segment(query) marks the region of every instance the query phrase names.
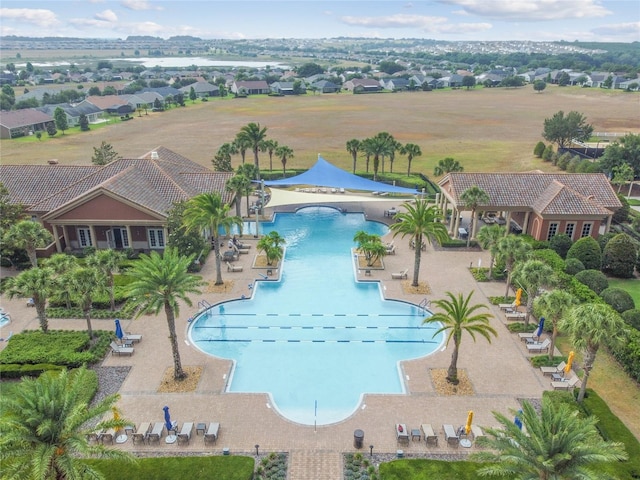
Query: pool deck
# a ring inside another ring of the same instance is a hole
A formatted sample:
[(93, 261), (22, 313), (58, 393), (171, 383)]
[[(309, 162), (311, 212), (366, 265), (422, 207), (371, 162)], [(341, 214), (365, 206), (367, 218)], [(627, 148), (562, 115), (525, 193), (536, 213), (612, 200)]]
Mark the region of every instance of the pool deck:
[[(430, 285), (429, 299), (442, 298), (447, 291), (465, 293), (475, 291), (474, 302), (487, 304), (493, 317), (491, 323), (498, 333), (490, 345), (483, 337), (474, 342), (468, 334), (463, 336), (457, 368), (466, 371), (476, 394), (469, 396), (443, 396), (436, 393), (429, 369), (446, 369), (450, 363), (451, 347), (425, 358), (403, 362), (401, 367), (406, 381), (407, 395), (365, 395), (359, 410), (341, 423), (314, 427), (295, 424), (282, 417), (272, 408), (267, 394), (241, 394), (224, 392), (232, 362), (209, 357), (187, 343), (188, 318), (198, 312), (197, 301), (204, 300), (211, 304), (249, 294), (248, 285), (261, 278), (251, 266), (256, 252), (256, 239), (244, 237), (242, 241), (252, 244), (249, 254), (240, 256), (236, 264), (243, 265), (243, 272), (227, 272), (223, 262), (223, 280), (233, 280), (233, 288), (226, 294), (206, 293), (193, 297), (193, 306), (181, 305), (177, 326), (182, 366), (203, 366), (203, 374), (195, 392), (182, 394), (157, 393), (164, 372), (173, 365), (164, 314), (122, 321), (123, 330), (144, 335), (132, 356), (106, 356), (103, 366), (132, 366), (131, 370), (119, 392), (121, 396), (118, 405), (125, 417), (136, 423), (162, 421), (162, 406), (170, 406), (172, 419), (182, 422), (220, 422), (219, 439), (215, 445), (205, 447), (203, 437), (194, 431), (189, 444), (133, 445), (131, 439), (119, 447), (135, 453), (171, 455), (181, 452), (219, 454), (227, 447), (231, 453), (255, 453), (255, 446), (259, 445), (260, 452), (283, 451), (290, 453), (289, 479), (336, 480), (342, 477), (341, 453), (354, 451), (354, 430), (364, 430), (364, 447), (361, 451), (368, 454), (372, 444), (374, 453), (396, 453), (400, 448), (406, 456), (433, 454), (466, 454), (476, 450), (475, 446), (468, 448), (447, 446), (442, 429), (442, 424), (451, 424), (456, 428), (465, 423), (469, 409), (474, 411), (474, 424), (481, 426), (497, 426), (492, 410), (510, 415), (509, 410), (520, 408), (519, 398), (540, 398), (544, 389), (550, 389), (550, 380), (529, 364), (526, 348), (516, 335), (509, 333), (505, 317), (498, 307), (490, 305), (486, 297), (504, 295), (504, 282), (477, 283), (469, 272), (469, 266), (488, 265), (490, 257), (486, 251), (436, 251), (429, 245), (422, 255), (420, 281)], [(370, 275), (360, 272), (361, 280), (381, 280), (386, 298), (402, 299), (417, 304), (426, 296), (404, 294), (401, 280), (391, 279), (391, 273), (409, 269), (409, 280), (413, 272), (414, 254), (407, 239), (395, 237), (396, 253), (384, 258), (385, 270), (372, 270)], [(12, 322), (0, 330), (0, 337), (38, 327), (35, 309), (27, 307), (24, 299), (9, 299), (2, 295), (2, 308), (11, 314)], [(397, 444), (394, 425), (399, 423), (405, 424), (410, 429), (419, 428), (421, 424), (431, 424), (439, 437), (438, 447), (426, 446), (424, 442), (410, 440), (408, 444)], [(400, 202), (344, 205), (351, 211), (366, 211), (367, 219), (388, 222), (384, 210)], [(50, 329), (85, 329), (85, 321), (50, 319)], [(215, 262), (210, 260), (200, 272), (207, 281), (215, 278)], [(93, 329), (113, 330), (113, 321), (93, 319)], [(367, 358), (361, 358), (362, 369), (367, 369)], [(0, 350), (7, 344), (0, 341)]]

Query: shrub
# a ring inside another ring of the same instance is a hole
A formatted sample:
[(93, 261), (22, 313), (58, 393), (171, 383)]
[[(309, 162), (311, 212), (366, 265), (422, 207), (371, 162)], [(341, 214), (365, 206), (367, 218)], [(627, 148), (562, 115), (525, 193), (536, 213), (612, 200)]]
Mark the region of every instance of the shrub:
[(546, 147), (544, 143), (545, 142), (539, 141), (534, 148), (533, 154), (537, 157), (541, 159)]
[(600, 235), (597, 240), (601, 250), (603, 253), (606, 247), (606, 246), (611, 239), (615, 237), (618, 233), (612, 231), (605, 234)]
[(630, 205), (626, 198), (622, 194), (617, 194), (618, 198), (622, 204), (621, 208), (616, 211), (613, 216), (613, 221), (616, 223), (623, 223), (627, 222), (629, 217), (630, 211)]
[(621, 315), (625, 322), (629, 325), (637, 330), (640, 330), (640, 310), (636, 309), (632, 309), (624, 312)]
[(595, 239), (591, 236), (587, 236), (576, 241), (571, 247), (567, 253), (566, 259), (575, 258), (580, 260), (586, 269), (600, 270), (602, 262), (602, 253), (600, 247)]
[(592, 289), (578, 281), (574, 276), (570, 276), (563, 272), (556, 272), (556, 275), (559, 281), (558, 288), (564, 289), (573, 295), (581, 303), (602, 303), (602, 299)]
[(573, 243), (571, 239), (568, 235), (564, 234), (558, 234), (553, 236), (549, 242), (549, 247), (553, 250), (563, 259), (565, 259), (568, 251)]
[(13, 379), (20, 378), (24, 376), (29, 376), (36, 377), (47, 371), (61, 371), (64, 367), (58, 365), (48, 364), (5, 364), (7, 365), (0, 364), (0, 378), (5, 379)]
[(634, 273), (635, 265), (638, 256), (636, 243), (626, 233), (620, 233), (610, 240), (607, 244), (603, 252), (603, 271), (615, 277), (622, 278), (632, 278)]
[(632, 329), (630, 328), (626, 341), (623, 345), (608, 346), (610, 352), (624, 369), (636, 382), (640, 382), (640, 331)]
[(584, 266), (581, 261), (576, 258), (570, 258), (572, 259), (567, 259), (565, 263), (565, 267), (564, 272), (570, 275), (574, 275), (584, 270)]
[(562, 170), (567, 170), (568, 165), (572, 157), (572, 155), (568, 152), (564, 152), (558, 159), (556, 165)]
[(547, 249), (549, 248), (549, 241), (537, 240), (532, 236), (528, 234), (521, 234), (520, 237), (531, 246), (532, 250), (536, 250)]
[(602, 291), (600, 295), (603, 300), (615, 310), (619, 313), (634, 309), (635, 305), (634, 301), (630, 294), (621, 288), (611, 287)]
[(547, 248), (549, 249), (534, 250), (532, 257), (541, 261), (542, 261), (551, 267), (556, 271), (563, 271), (565, 267), (565, 262), (554, 250)]
[(596, 293), (599, 294), (609, 286), (607, 278), (603, 273), (598, 270), (583, 270), (575, 275), (575, 278), (580, 282), (587, 286)]
[(542, 159), (547, 162), (551, 162), (554, 158), (554, 151), (552, 146), (548, 145), (544, 150), (542, 155)]

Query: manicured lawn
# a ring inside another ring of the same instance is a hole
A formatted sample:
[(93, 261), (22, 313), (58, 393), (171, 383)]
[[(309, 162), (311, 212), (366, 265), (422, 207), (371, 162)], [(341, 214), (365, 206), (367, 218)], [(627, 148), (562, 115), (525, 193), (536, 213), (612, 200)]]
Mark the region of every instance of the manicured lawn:
[(467, 461), (451, 462), (436, 460), (414, 459), (408, 459), (406, 460), (398, 460), (381, 464), (379, 470), (381, 480), (428, 480), (437, 479), (444, 480), (448, 479), (455, 480), (474, 480), (478, 478), (477, 471), (483, 464)]
[(636, 309), (640, 308), (640, 281), (636, 279), (617, 279), (609, 278), (609, 287), (621, 288), (629, 293), (633, 299), (635, 303)]
[(106, 480), (137, 479), (170, 480), (189, 480), (193, 479), (204, 480), (251, 480), (254, 469), (254, 458), (238, 456), (211, 456), (209, 457), (167, 457), (139, 459), (136, 465), (125, 464), (117, 460), (91, 460), (87, 462), (103, 473)]

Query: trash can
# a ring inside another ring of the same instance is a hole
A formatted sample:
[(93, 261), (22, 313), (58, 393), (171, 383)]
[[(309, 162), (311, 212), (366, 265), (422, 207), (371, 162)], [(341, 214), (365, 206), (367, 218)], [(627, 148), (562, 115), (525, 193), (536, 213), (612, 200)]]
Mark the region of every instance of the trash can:
[(359, 449), (363, 447), (364, 434), (363, 430), (359, 429), (358, 429), (354, 431), (354, 448)]

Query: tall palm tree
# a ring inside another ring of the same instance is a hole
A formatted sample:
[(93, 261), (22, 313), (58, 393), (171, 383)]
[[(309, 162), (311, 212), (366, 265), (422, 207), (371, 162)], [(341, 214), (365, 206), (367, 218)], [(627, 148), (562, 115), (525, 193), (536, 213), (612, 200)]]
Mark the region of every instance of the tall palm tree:
[(352, 171), (355, 175), (356, 169), (357, 156), (360, 150), (361, 146), (361, 142), (357, 139), (351, 139), (346, 142), (346, 150), (351, 154), (352, 158), (353, 168), (352, 166)]
[(488, 249), (490, 253), (489, 278), (492, 278), (495, 259), (498, 253), (498, 243), (500, 239), (504, 237), (504, 229), (498, 223), (493, 225), (481, 227), (478, 233), (478, 240), (483, 249)]
[(391, 231), (394, 232), (394, 237), (400, 234), (403, 238), (408, 235), (415, 245), (414, 268), (412, 286), (417, 287), (419, 284), (419, 274), (421, 259), (421, 245), (423, 244), (424, 238), (433, 236), (437, 241), (442, 242), (448, 238), (447, 228), (441, 223), (442, 215), (439, 209), (435, 206), (430, 206), (426, 200), (422, 199), (417, 199), (415, 204), (405, 203), (404, 206), (406, 211), (396, 214), (395, 218), (396, 222), (390, 226)]
[(236, 151), (241, 155), (242, 164), (245, 164), (246, 152), (250, 148), (250, 144), (247, 138), (242, 136), (238, 133), (235, 138), (233, 142), (233, 146)]
[[(44, 266), (51, 268), (54, 271), (56, 279), (64, 284), (65, 280), (65, 275), (74, 270), (78, 265), (78, 260), (75, 256), (63, 253), (56, 253), (44, 260)], [(58, 294), (64, 299), (67, 309), (72, 308), (71, 301), (71, 296), (69, 290), (65, 288), (52, 293)]]
[(482, 189), (475, 185), (461, 192), (460, 199), (466, 207), (471, 207), (471, 231), (467, 238), (467, 247), (469, 247), (471, 238), (475, 238), (477, 223), (476, 212), (477, 214), (477, 208), (481, 205), (487, 205), (490, 201), (489, 195)]
[(532, 249), (530, 245), (519, 236), (510, 234), (500, 239), (497, 245), (498, 258), (505, 262), (505, 269), (507, 272), (507, 276), (505, 298), (509, 296), (509, 290), (511, 286), (511, 275), (516, 262), (526, 260), (529, 256)]
[(220, 248), (220, 228), (224, 229), (227, 236), (231, 229), (235, 224), (240, 230), (242, 227), (242, 218), (235, 216), (228, 216), (230, 206), (223, 203), (218, 193), (204, 193), (191, 198), (187, 203), (184, 213), (184, 222), (189, 230), (197, 230), (210, 235), (214, 250), (216, 265), (216, 285), (223, 284), (222, 276)]
[(450, 292), (444, 292), (449, 299), (436, 300), (432, 303), (442, 310), (423, 320), (423, 324), (440, 322), (442, 326), (434, 333), (434, 337), (442, 332), (448, 332), (446, 343), (447, 347), (453, 339), (453, 348), (450, 365), (448, 369), (447, 380), (454, 384), (458, 384), (457, 364), (462, 336), (464, 332), (469, 333), (475, 342), (476, 334), (483, 336), (491, 344), (491, 335), (497, 336), (497, 331), (488, 323), (492, 316), (488, 313), (475, 313), (481, 309), (487, 309), (486, 305), (482, 304), (469, 305), (474, 292), (472, 291), (465, 299), (460, 292), (456, 297)]
[(91, 320), (91, 316), (92, 302), (96, 295), (100, 295), (107, 292), (107, 278), (101, 269), (89, 266), (79, 266), (68, 277), (70, 280), (66, 287), (70, 291), (72, 298), (75, 298), (84, 314), (87, 325), (87, 330), (90, 338), (94, 339)]
[(360, 144), (360, 152), (364, 155), (365, 159), (365, 173), (369, 173), (369, 167), (372, 153), (371, 152), (370, 142), (371, 144), (371, 138), (367, 138), (363, 140), (362, 140)]
[(4, 236), (3, 240), (10, 246), (17, 249), (25, 250), (33, 267), (37, 267), (38, 263), (36, 254), (37, 248), (43, 248), (53, 240), (52, 234), (39, 223), (29, 220), (23, 220), (11, 226)]
[(558, 323), (578, 302), (576, 298), (567, 291), (558, 289), (554, 289), (539, 296), (534, 302), (534, 309), (542, 313), (552, 322), (553, 328), (549, 350), (549, 359), (551, 360), (554, 354), (555, 348), (555, 343), (558, 331)]
[(441, 176), (447, 173), (452, 172), (461, 172), (465, 169), (458, 161), (450, 157), (440, 160), (434, 169), (434, 176)]
[(373, 167), (374, 181), (376, 181), (378, 172), (380, 165), (380, 158), (385, 155), (389, 155), (390, 148), (391, 136), (386, 132), (381, 132), (375, 136), (365, 140), (363, 143), (363, 147), (368, 155), (373, 157)]
[(263, 251), (267, 260), (267, 265), (272, 265), (274, 261), (278, 261), (283, 258), (284, 250), (282, 246), (286, 241), (277, 231), (271, 231), (269, 234), (265, 235), (258, 241), (257, 248), (258, 251)]
[(266, 137), (267, 127), (261, 127), (259, 123), (252, 122), (242, 127), (237, 136), (252, 150), (254, 157), (254, 163), (257, 175), (255, 179), (260, 180), (259, 169), (259, 161), (258, 152), (265, 147), (263, 147), (263, 142)]
[(115, 311), (115, 297), (114, 274), (120, 271), (121, 266), (126, 259), (126, 254), (122, 251), (111, 249), (101, 249), (86, 258), (86, 262), (87, 266), (92, 266), (100, 270), (106, 278), (107, 282), (106, 283), (109, 292), (110, 302), (110, 308), (112, 312)]
[(275, 152), (279, 145), (279, 143), (275, 140), (271, 139), (263, 141), (263, 145), (269, 156), (269, 159), (270, 171), (273, 171), (272, 159)]
[(564, 403), (555, 403), (543, 395), (541, 410), (539, 414), (529, 402), (523, 401), (522, 413), (518, 414), (524, 428), (520, 429), (513, 421), (513, 417), (509, 418), (500, 413), (494, 412), (494, 416), (500, 424), (500, 428), (487, 428), (486, 446), (490, 449), (473, 455), (473, 459), (491, 463), (477, 471), (482, 476), (496, 476), (507, 478), (550, 480), (555, 479), (589, 479), (604, 478), (600, 472), (596, 473), (590, 467), (597, 463), (618, 461), (627, 459), (623, 444), (605, 441), (596, 429), (597, 418), (593, 417), (582, 418), (577, 410)]
[(386, 132), (380, 132), (375, 136), (386, 143), (386, 147), (380, 155), (380, 163), (381, 171), (384, 175), (385, 171), (385, 157), (395, 155), (394, 151), (396, 142), (394, 138), (390, 133)]
[(48, 297), (57, 289), (57, 284), (54, 271), (48, 267), (35, 267), (22, 272), (18, 276), (7, 279), (7, 287), (6, 292), (10, 299), (16, 296), (32, 298), (35, 306), (41, 329), (44, 333), (48, 333), (48, 322), (46, 312), (46, 305)]
[(187, 269), (193, 260), (194, 256), (181, 256), (175, 248), (167, 248), (162, 256), (153, 250), (150, 255), (142, 254), (139, 260), (134, 263), (128, 273), (134, 280), (126, 287), (127, 296), (137, 299), (140, 305), (137, 316), (148, 313), (156, 315), (163, 309), (165, 313), (169, 330), (169, 335), (174, 361), (174, 380), (182, 380), (187, 376), (182, 368), (175, 326), (175, 319), (179, 312), (179, 300), (191, 307), (192, 303), (189, 294), (201, 294), (199, 287), (205, 282), (199, 277), (188, 273)]
[[(90, 445), (86, 435), (110, 428), (121, 429), (132, 423), (124, 418), (115, 419), (110, 413), (113, 409), (119, 395), (111, 395), (92, 405), (86, 391), (86, 385), (91, 383), (91, 375), (96, 375), (84, 367), (74, 371), (63, 370), (56, 374), (46, 374), (34, 379), (24, 378), (11, 395), (0, 396), (0, 410), (3, 414), (0, 420), (0, 459), (4, 479), (54, 479), (58, 480), (87, 478), (102, 479), (103, 475), (84, 462), (83, 458), (94, 456), (115, 459), (132, 463), (136, 460), (130, 453), (101, 445)], [(86, 427), (93, 419), (108, 418), (91, 427)]]
[[(234, 193), (235, 200), (236, 216), (241, 218), (241, 200), (244, 195), (248, 195), (252, 189), (252, 183), (250, 178), (242, 174), (237, 174), (228, 180), (225, 186), (226, 190)], [(247, 213), (249, 210), (248, 199), (247, 201)]]
[(289, 147), (285, 145), (279, 145), (276, 151), (276, 155), (280, 158), (283, 168), (283, 177), (286, 177), (286, 166), (287, 160), (293, 158), (294, 156), (293, 150)]
[(533, 307), (535, 299), (542, 293), (541, 289), (544, 287), (551, 287), (555, 285), (556, 279), (553, 268), (543, 261), (533, 259), (520, 263), (514, 268), (513, 275), (514, 282), (523, 288), (527, 295), (527, 300), (525, 322), (525, 326), (529, 325), (530, 316), (533, 312)]
[(389, 153), (390, 173), (393, 173), (393, 167), (396, 153), (401, 152), (403, 147), (401, 143), (394, 139), (392, 139), (392, 140)]
[(411, 165), (413, 158), (417, 157), (422, 155), (422, 151), (418, 145), (412, 143), (408, 143), (403, 146), (400, 153), (407, 156), (408, 163), (407, 176), (410, 176), (411, 169)]
[(600, 345), (615, 345), (624, 341), (626, 328), (624, 322), (618, 313), (608, 305), (604, 304), (587, 303), (574, 307), (568, 314), (560, 320), (559, 329), (568, 335), (576, 349), (583, 350), (583, 364), (584, 375), (582, 379), (581, 386), (577, 401), (581, 402), (584, 398), (590, 373), (593, 367)]

